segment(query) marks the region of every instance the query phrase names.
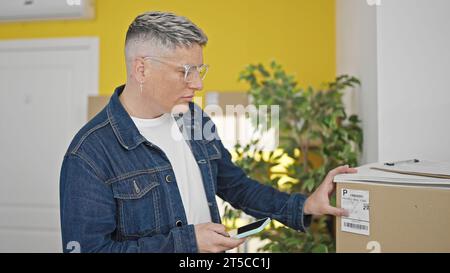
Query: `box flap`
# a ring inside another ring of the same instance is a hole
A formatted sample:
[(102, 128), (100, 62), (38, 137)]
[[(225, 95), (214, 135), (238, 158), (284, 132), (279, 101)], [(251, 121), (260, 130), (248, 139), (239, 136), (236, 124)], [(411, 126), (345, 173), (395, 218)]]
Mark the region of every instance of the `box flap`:
[(364, 183), (368, 182), (379, 183), (398, 184), (422, 186), (443, 187), (450, 187), (450, 179), (437, 178), (413, 175), (409, 175), (383, 171), (379, 170), (371, 169), (374, 167), (379, 167), (384, 165), (381, 163), (373, 163), (358, 167), (358, 173), (352, 174), (341, 174), (334, 177), (334, 182), (339, 183)]

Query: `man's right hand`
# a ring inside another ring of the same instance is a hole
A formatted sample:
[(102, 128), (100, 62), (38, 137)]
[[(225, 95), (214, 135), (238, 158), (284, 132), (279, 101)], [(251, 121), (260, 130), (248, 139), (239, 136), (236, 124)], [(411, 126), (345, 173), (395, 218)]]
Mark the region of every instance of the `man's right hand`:
[(199, 252), (204, 253), (217, 253), (232, 249), (237, 247), (243, 243), (246, 239), (236, 239), (230, 238), (226, 230), (224, 225), (213, 223), (206, 223), (204, 224), (199, 224), (194, 226), (195, 230), (197, 244)]

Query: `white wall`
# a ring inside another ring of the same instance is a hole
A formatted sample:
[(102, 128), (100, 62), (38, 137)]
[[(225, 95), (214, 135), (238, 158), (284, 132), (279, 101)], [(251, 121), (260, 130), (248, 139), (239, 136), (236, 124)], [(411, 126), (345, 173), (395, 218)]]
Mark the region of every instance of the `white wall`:
[(363, 121), (362, 125), (364, 133), (364, 140), (362, 162), (373, 162), (378, 160), (378, 147), (377, 84), (377, 61), (376, 32), (376, 9), (368, 5), (363, 0), (336, 0), (336, 15), (337, 74), (348, 74), (358, 77), (362, 83), (361, 87), (351, 91), (344, 96), (344, 99), (350, 114), (357, 113)]
[(392, 0), (383, 2), (377, 13), (378, 29), (378, 47), (379, 141), (379, 160), (410, 158), (416, 157), (450, 161), (450, 87), (449, 83), (450, 69), (450, 7), (450, 0)]
[(378, 161), (418, 158), (450, 161), (450, 91), (447, 81), (450, 70), (450, 17), (445, 15), (450, 9), (450, 1), (446, 0), (381, 0), (379, 6), (368, 5), (366, 0), (337, 0), (337, 74), (348, 73), (360, 77), (364, 86), (346, 100), (351, 110), (358, 113), (362, 116), (365, 141), (363, 163)]

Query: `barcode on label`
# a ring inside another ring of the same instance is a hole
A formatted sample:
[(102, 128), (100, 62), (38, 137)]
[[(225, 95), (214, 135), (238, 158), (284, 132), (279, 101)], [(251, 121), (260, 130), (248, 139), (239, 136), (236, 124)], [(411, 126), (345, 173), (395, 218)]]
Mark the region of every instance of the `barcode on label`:
[(350, 228), (362, 230), (368, 230), (368, 227), (366, 225), (356, 224), (352, 223), (344, 222), (344, 226)]

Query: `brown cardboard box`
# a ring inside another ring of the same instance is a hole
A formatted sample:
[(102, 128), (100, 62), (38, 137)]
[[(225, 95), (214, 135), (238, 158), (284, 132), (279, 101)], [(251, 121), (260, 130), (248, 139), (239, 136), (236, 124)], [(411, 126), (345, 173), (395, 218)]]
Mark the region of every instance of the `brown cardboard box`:
[(110, 97), (108, 96), (89, 96), (88, 99), (88, 120), (90, 120), (106, 106), (109, 101)]
[[(342, 200), (343, 194), (357, 190), (368, 191), (368, 211), (369, 217), (368, 230), (364, 230), (370, 235), (363, 235), (342, 231), (342, 224), (343, 218), (338, 217), (336, 223), (336, 252), (450, 252), (450, 187), (444, 186), (439, 187), (380, 183), (366, 182), (357, 183), (351, 182), (337, 182), (337, 206), (341, 207), (348, 199)], [(365, 229), (365, 222), (360, 222), (364, 225), (354, 227)], [(355, 198), (361, 198), (356, 191)]]

